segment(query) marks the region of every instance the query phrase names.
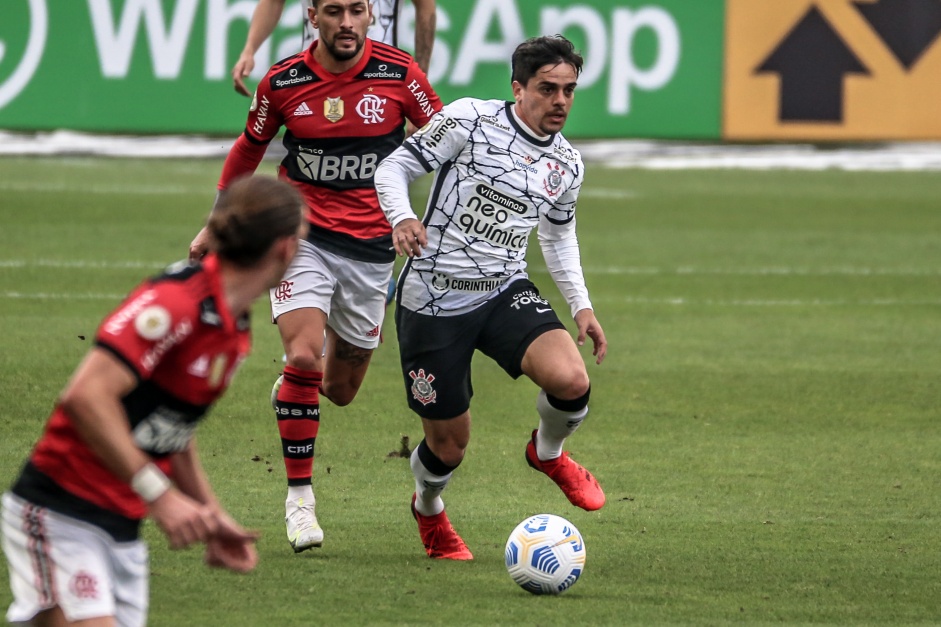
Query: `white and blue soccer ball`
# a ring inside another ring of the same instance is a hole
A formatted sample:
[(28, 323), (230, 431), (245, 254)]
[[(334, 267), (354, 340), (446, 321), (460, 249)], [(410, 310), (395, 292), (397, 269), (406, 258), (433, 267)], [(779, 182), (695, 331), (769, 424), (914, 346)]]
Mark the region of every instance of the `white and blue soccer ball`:
[(559, 516), (551, 514), (539, 514), (522, 521), (510, 534), (505, 550), (505, 561), (508, 572), (514, 581), (524, 589), (534, 594), (560, 594), (572, 586), (583, 573), (586, 559), (586, 549), (581, 534), (571, 522)]

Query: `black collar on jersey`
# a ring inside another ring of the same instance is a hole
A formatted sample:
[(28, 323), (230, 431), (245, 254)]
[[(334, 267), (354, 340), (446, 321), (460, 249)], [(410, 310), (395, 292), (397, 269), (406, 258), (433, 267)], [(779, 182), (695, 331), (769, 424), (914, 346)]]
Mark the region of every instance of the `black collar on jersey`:
[(513, 102), (507, 101), (505, 105), (505, 113), (511, 125), (515, 128), (517, 132), (523, 135), (528, 142), (536, 146), (543, 147), (548, 147), (553, 144), (555, 137), (555, 133), (551, 134), (545, 140), (535, 137), (531, 131), (523, 125), (518, 122), (516, 116), (512, 110)]

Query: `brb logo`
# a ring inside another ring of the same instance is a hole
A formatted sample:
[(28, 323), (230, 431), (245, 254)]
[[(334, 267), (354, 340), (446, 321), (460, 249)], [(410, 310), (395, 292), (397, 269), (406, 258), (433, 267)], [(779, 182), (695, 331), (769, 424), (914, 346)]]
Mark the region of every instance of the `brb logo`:
[[(27, 33), (7, 32), (5, 27), (19, 22), (15, 20), (3, 20), (0, 24), (0, 110), (17, 97), (30, 82), (43, 56), (47, 37), (48, 25), (48, 12), (45, 0), (29, 0), (28, 5), (30, 27)], [(19, 10), (5, 5), (4, 12)], [(13, 67), (12, 71), (7, 75), (9, 67)]]

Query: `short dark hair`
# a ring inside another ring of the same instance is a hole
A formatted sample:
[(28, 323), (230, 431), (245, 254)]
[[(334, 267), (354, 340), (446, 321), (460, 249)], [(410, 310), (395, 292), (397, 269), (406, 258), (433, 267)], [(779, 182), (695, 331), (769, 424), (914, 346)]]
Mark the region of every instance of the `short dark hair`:
[(207, 224), (211, 249), (222, 258), (244, 267), (252, 266), (261, 259), (278, 239), (296, 234), (304, 218), (304, 203), (297, 191), (289, 184), (271, 177), (263, 176), (248, 176), (236, 180), (220, 193)]
[(557, 65), (563, 62), (574, 67), (577, 77), (580, 73), (584, 62), (583, 57), (576, 51), (572, 42), (559, 34), (552, 36), (541, 36), (528, 39), (517, 47), (512, 56), (512, 73), (511, 80), (526, 85), (539, 69), (546, 65)]

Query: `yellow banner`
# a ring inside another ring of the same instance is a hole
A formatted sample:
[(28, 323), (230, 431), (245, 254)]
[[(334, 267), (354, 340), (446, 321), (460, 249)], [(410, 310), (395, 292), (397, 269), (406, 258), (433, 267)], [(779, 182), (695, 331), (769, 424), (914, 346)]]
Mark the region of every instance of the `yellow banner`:
[(936, 140), (941, 138), (941, 1), (932, 0), (728, 0), (724, 87), (723, 137), (730, 140)]

